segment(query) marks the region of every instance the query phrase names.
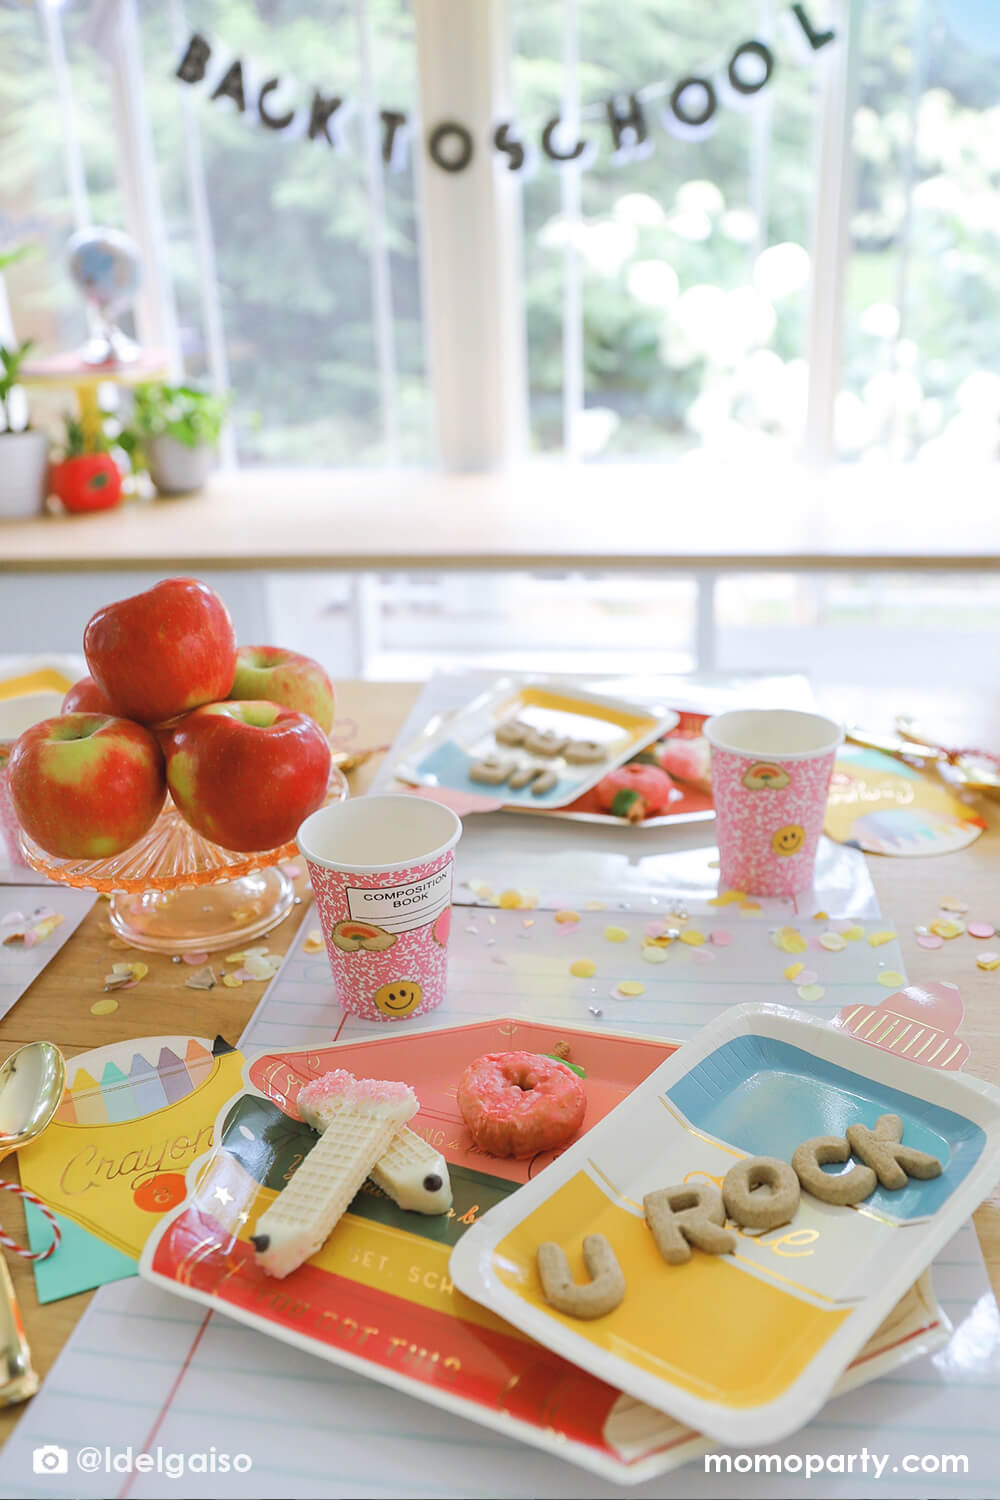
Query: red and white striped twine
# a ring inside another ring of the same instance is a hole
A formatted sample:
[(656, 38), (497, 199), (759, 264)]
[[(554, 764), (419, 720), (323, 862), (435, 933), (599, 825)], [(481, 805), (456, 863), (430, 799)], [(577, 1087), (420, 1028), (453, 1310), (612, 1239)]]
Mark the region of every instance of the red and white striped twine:
[(36, 1206), (50, 1222), (53, 1232), (53, 1240), (46, 1249), (38, 1252), (23, 1248), (0, 1228), (0, 1244), (24, 1259), (42, 1261), (48, 1259), (58, 1247), (61, 1241), (61, 1228), (55, 1216), (45, 1203), (33, 1193), (18, 1184), (7, 1181), (0, 1181), (0, 1189), (16, 1194)]

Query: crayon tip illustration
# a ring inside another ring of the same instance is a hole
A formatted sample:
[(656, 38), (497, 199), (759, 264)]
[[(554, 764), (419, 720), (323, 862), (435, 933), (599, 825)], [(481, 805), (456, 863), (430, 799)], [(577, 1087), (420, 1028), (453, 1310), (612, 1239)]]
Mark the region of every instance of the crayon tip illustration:
[(221, 1035), (217, 1035), (214, 1040), (212, 1046), (212, 1055), (217, 1057), (234, 1052), (236, 1048), (227, 1042)]
[(267, 1234), (257, 1234), (250, 1236), (250, 1242), (254, 1247), (256, 1252), (262, 1254), (270, 1247), (270, 1236)]

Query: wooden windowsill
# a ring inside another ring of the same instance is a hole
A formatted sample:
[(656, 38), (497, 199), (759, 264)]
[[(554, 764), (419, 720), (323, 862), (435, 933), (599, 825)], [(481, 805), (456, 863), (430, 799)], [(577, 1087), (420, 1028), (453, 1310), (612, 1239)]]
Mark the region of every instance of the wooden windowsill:
[(216, 474), (202, 495), (131, 504), (107, 513), (0, 522), (0, 571), (64, 572), (127, 569), (545, 570), (550, 569), (776, 571), (994, 570), (1000, 566), (1000, 486), (997, 469), (957, 477), (910, 468), (845, 467), (823, 471), (792, 467), (758, 472), (681, 462), (573, 466), (542, 460), (505, 473), (449, 475), (428, 471), (250, 469)]

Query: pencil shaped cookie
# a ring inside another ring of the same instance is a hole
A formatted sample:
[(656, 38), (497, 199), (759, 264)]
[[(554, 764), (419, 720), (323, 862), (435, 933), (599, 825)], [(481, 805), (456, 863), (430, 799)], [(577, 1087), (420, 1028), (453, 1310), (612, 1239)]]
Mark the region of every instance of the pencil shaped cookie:
[(406, 1126), (402, 1126), (396, 1131), (384, 1155), (380, 1157), (369, 1173), (370, 1179), (402, 1209), (431, 1215), (446, 1213), (452, 1205), (452, 1193), (447, 1163), (439, 1152)]
[(281, 1278), (290, 1274), (321, 1247), (375, 1165), (386, 1152), (397, 1130), (416, 1114), (418, 1101), (410, 1088), (401, 1083), (359, 1078), (340, 1068), (319, 1077), (301, 1090), (297, 1102), (302, 1119), (321, 1134), (286, 1186), (258, 1220), (252, 1238), (258, 1264), (269, 1274)]

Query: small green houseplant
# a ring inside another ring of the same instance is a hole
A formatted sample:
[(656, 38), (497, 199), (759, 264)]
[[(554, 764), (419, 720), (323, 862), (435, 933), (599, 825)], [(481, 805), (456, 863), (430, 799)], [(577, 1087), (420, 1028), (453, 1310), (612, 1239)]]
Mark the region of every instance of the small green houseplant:
[(227, 400), (187, 384), (174, 385), (157, 382), (137, 386), (133, 394), (134, 406), (131, 422), (120, 440), (136, 463), (140, 456), (160, 494), (190, 493), (202, 489), (214, 465), (217, 445), (227, 410)]
[(45, 434), (26, 425), (15, 429), (11, 396), (20, 379), (22, 363), (32, 347), (32, 341), (28, 340), (16, 346), (0, 346), (0, 412), (3, 424), (0, 434), (0, 518), (14, 518), (34, 515), (42, 509), (45, 500), (48, 447)]

